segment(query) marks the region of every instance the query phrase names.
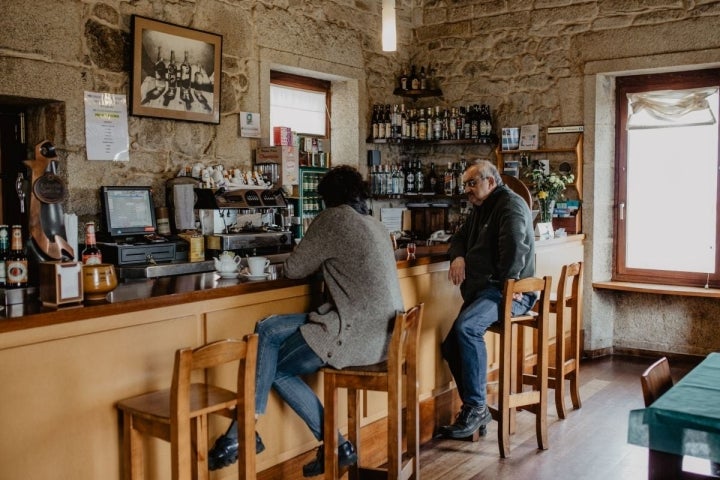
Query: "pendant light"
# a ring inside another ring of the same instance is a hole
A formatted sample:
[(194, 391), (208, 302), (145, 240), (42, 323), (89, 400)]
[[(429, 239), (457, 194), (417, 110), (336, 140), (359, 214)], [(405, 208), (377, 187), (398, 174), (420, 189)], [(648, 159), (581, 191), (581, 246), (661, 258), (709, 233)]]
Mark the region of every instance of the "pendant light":
[(395, 0), (382, 0), (382, 50), (390, 52), (396, 51), (397, 47), (396, 19)]

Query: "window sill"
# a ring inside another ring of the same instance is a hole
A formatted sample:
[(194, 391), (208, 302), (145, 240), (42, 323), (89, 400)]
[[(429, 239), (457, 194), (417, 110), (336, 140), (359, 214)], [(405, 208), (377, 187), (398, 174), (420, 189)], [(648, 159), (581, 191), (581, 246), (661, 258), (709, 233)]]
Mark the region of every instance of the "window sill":
[(669, 285), (639, 283), (610, 281), (593, 282), (592, 286), (596, 289), (610, 290), (656, 294), (680, 296), (693, 297), (720, 298), (720, 289)]

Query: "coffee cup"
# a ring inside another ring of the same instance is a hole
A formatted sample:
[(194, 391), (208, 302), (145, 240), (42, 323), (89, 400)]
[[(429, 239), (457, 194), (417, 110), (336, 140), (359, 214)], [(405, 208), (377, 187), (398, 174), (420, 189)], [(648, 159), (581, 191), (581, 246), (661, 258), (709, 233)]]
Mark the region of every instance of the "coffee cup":
[(250, 275), (255, 276), (260, 276), (265, 274), (265, 270), (270, 264), (270, 260), (265, 257), (261, 257), (249, 257), (247, 261), (248, 261), (248, 266), (250, 271)]

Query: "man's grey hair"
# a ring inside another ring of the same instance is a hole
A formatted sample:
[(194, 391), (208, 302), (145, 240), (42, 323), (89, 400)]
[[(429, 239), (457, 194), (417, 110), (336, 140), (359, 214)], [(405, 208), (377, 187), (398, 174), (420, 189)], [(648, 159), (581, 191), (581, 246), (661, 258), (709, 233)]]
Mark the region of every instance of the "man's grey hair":
[(495, 165), (491, 162), (487, 160), (483, 159), (477, 159), (472, 161), (468, 167), (475, 165), (477, 168), (478, 172), (483, 178), (492, 177), (495, 179), (495, 183), (498, 185), (504, 184), (503, 183), (501, 176)]

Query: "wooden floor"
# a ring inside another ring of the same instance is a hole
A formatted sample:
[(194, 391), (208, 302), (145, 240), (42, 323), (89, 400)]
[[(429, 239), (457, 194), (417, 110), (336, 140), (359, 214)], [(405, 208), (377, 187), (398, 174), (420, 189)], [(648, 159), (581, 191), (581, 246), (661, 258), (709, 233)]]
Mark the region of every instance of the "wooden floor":
[[(551, 480), (578, 479), (589, 480), (628, 479), (642, 479), (647, 477), (647, 450), (627, 443), (627, 420), (629, 410), (644, 407), (639, 378), (643, 371), (655, 359), (613, 356), (584, 362), (581, 367), (581, 391), (582, 409), (570, 410), (565, 420), (559, 420), (552, 400), (548, 415), (549, 450), (537, 450), (533, 415), (526, 412), (519, 412), (517, 432), (511, 436), (511, 457), (506, 459), (499, 458), (497, 442), (497, 423), (492, 421), (488, 428), (488, 435), (475, 443), (452, 440), (433, 440), (421, 448), (421, 479), (427, 480), (516, 479)], [(671, 360), (673, 377), (676, 381), (695, 365), (686, 361)], [(686, 469), (704, 473), (709, 473), (709, 462), (686, 458)], [(572, 405), (568, 396), (565, 405)]]

